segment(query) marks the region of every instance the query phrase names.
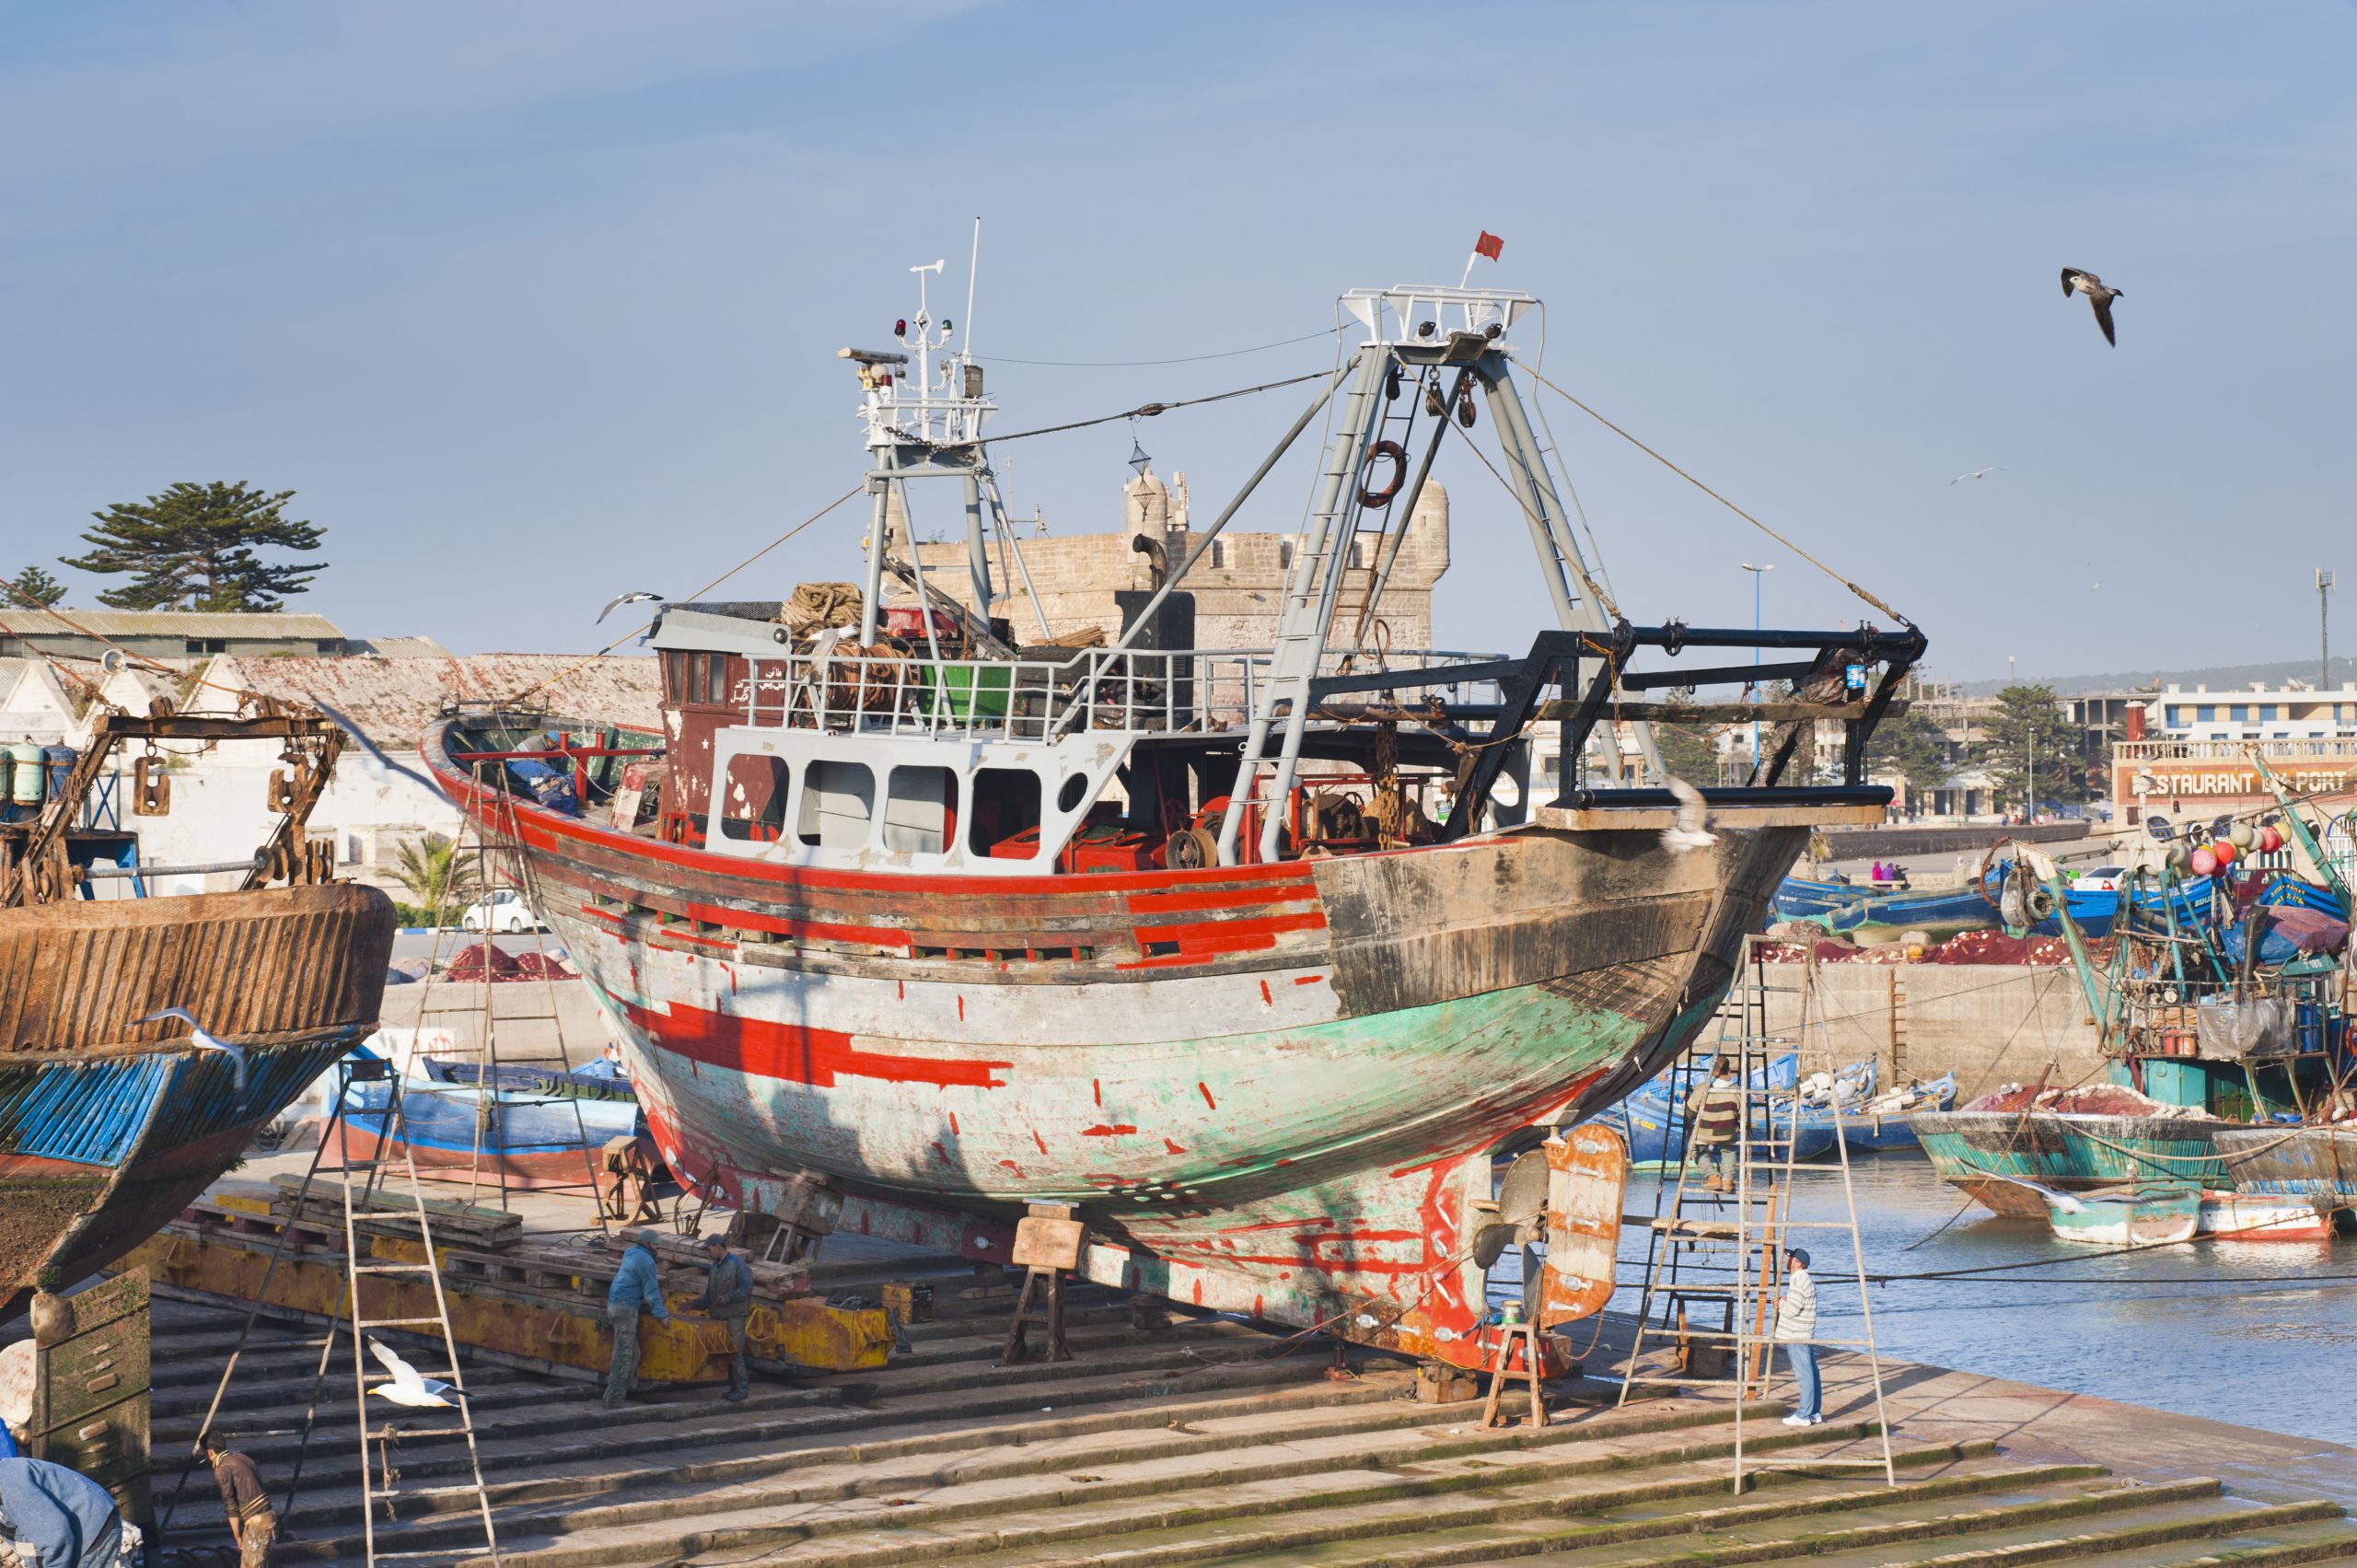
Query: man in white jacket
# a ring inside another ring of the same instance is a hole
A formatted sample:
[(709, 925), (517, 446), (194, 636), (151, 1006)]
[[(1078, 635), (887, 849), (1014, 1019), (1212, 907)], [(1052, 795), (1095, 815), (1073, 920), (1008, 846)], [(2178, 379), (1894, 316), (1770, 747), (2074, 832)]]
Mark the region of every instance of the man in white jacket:
[(1805, 1249), (1794, 1248), (1786, 1252), (1785, 1287), (1778, 1304), (1773, 1337), (1783, 1348), (1797, 1383), (1798, 1398), (1795, 1409), (1782, 1420), (1787, 1426), (1805, 1426), (1821, 1423), (1821, 1389), (1815, 1345), (1817, 1302), (1815, 1283), (1808, 1271), (1810, 1257)]

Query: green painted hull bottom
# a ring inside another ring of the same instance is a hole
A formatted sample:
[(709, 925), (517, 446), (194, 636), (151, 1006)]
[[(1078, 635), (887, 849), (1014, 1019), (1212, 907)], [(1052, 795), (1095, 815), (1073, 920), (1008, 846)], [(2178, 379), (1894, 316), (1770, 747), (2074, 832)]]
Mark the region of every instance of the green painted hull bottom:
[(2146, 1117), (2114, 1117), (1993, 1111), (1951, 1111), (1919, 1114), (1913, 1123), (1921, 1145), (1941, 1177), (1999, 1214), (2043, 1218), (2046, 1207), (2034, 1194), (2003, 1179), (2020, 1179), (2071, 1191), (2140, 1182), (2225, 1189), (2233, 1184), (2212, 1133), (2224, 1124)]

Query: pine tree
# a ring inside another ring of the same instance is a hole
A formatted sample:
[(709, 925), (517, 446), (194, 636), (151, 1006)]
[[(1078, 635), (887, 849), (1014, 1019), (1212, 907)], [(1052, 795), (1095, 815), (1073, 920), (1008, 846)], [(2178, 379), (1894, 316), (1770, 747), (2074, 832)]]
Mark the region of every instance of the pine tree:
[(102, 604), (126, 610), (172, 609), (208, 611), (273, 611), (284, 608), (284, 595), (304, 592), (325, 564), (266, 563), (256, 552), (264, 549), (308, 552), (319, 549), (325, 529), (283, 515), (295, 492), (265, 493), (240, 482), (178, 483), (142, 503), (117, 504), (93, 515), (99, 525), (81, 536), (93, 549), (63, 563), (99, 575), (130, 575), (130, 584), (99, 594)]
[(0, 610), (49, 607), (60, 603), (67, 594), (65, 585), (36, 564), (29, 564), (0, 589)]

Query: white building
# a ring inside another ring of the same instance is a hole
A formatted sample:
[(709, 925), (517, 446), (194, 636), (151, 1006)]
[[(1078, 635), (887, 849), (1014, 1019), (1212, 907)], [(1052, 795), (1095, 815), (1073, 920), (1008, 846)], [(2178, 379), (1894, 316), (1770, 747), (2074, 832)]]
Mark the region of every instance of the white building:
[(2196, 740), (2319, 739), (2357, 734), (2357, 684), (2322, 691), (2299, 682), (2271, 688), (2256, 682), (2244, 689), (2215, 691), (2199, 685), (2189, 691), (2172, 684), (2144, 704), (2148, 738)]

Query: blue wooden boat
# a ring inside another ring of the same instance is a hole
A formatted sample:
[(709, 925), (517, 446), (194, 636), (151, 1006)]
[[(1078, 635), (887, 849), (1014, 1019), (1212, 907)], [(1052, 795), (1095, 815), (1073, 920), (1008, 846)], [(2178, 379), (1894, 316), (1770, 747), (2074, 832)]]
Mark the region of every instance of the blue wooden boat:
[[(0, 1321), (16, 1314), (37, 1288), (61, 1289), (114, 1263), (166, 1224), (245, 1154), (256, 1134), (375, 1024), (397, 918), (389, 899), (370, 889), (343, 884), (105, 901), (64, 900), (0, 911)], [(201, 1022), (203, 1039), (182, 1019), (159, 1013), (180, 1008)]]
[(1917, 1082), (1878, 1096), (1845, 1114), (1842, 1131), (1845, 1144), (1852, 1152), (1875, 1153), (1914, 1149), (1921, 1146), (1912, 1122), (1915, 1115), (1947, 1111), (1954, 1105), (1958, 1086), (1953, 1069), (1937, 1079)]
[[(1683, 1101), (1694, 1089), (1708, 1082), (1711, 1058), (1703, 1057), (1697, 1064), (1671, 1067), (1631, 1093), (1622, 1101), (1587, 1121), (1618, 1131), (1630, 1146), (1631, 1168), (1642, 1171), (1676, 1170), (1684, 1161), (1688, 1117)], [(1774, 1059), (1763, 1073), (1753, 1073), (1753, 1086), (1785, 1092), (1771, 1130), (1755, 1129), (1751, 1143), (1754, 1160), (1783, 1160), (1787, 1143), (1791, 1143), (1794, 1159), (1811, 1159), (1830, 1151), (1834, 1141), (1829, 1118), (1794, 1117), (1791, 1093), (1798, 1083), (1797, 1056), (1790, 1052)]]
[(1993, 908), (1972, 888), (1912, 891), (1877, 891), (1869, 886), (1811, 882), (1788, 877), (1771, 902), (1776, 918), (1810, 921), (1834, 930), (1851, 930), (1862, 925), (1921, 926), (1993, 923), (1997, 916)]
[(581, 1186), (596, 1154), (612, 1138), (635, 1134), (643, 1126), (636, 1102), (555, 1097), (493, 1089), (487, 1099), (482, 1089), (411, 1081), (403, 1085), (398, 1135), (388, 1136), (391, 1082), (355, 1082), (347, 1088), (342, 1139), (348, 1157), (356, 1160), (398, 1156), (404, 1143), (423, 1176), (449, 1177), (476, 1170), (491, 1185), (527, 1186)]
[[(569, 1096), (596, 1100), (635, 1101), (635, 1093), (629, 1077), (601, 1060), (560, 1074), (552, 1068), (502, 1065), (492, 1070), (491, 1078), (493, 1088), (547, 1098)], [(462, 1086), (476, 1086), (482, 1073), (480, 1063), (450, 1060), (421, 1053), (412, 1062), (432, 1083)]]

